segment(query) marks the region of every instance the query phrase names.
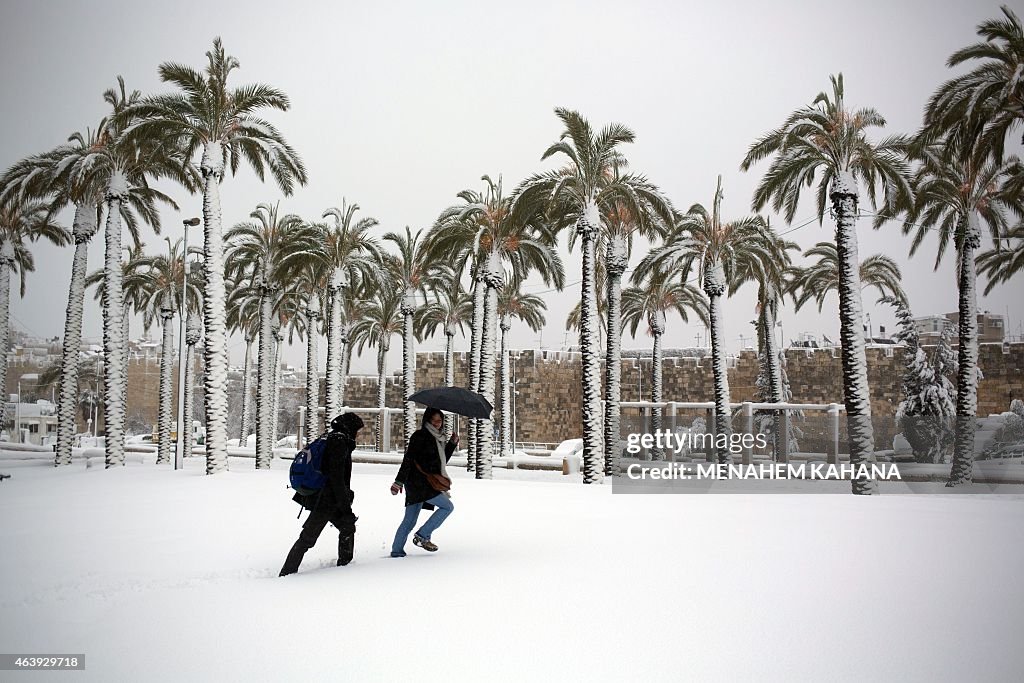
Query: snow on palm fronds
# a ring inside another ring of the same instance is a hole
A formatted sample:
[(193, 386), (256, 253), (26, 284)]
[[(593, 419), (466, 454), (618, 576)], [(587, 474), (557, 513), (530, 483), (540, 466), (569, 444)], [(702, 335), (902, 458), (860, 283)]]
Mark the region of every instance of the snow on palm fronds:
[[(874, 108), (849, 109), (846, 104), (843, 76), (831, 76), (831, 93), (820, 92), (811, 104), (794, 111), (781, 125), (752, 144), (740, 166), (747, 171), (756, 163), (771, 156), (769, 168), (755, 190), (752, 206), (757, 211), (769, 204), (791, 224), (795, 217), (800, 198), (807, 187), (818, 184), (815, 196), (818, 219), (822, 222), (828, 203), (836, 224), (836, 250), (839, 276), (840, 332), (844, 398), (852, 463), (867, 463), (875, 457), (863, 332), (863, 321), (856, 221), (859, 214), (859, 183), (863, 183), (866, 195), (872, 206), (913, 203), (906, 152), (910, 141), (903, 136), (888, 136), (875, 143), (867, 137), (868, 129), (884, 126), (886, 121)], [(877, 492), (877, 486), (870, 480), (858, 479), (852, 483), (853, 493), (868, 494)]]
[(564, 127), (560, 139), (546, 149), (541, 158), (564, 157), (565, 165), (561, 168), (536, 174), (526, 179), (516, 191), (513, 213), (525, 217), (540, 217), (557, 232), (570, 229), (581, 241), (581, 280), (580, 345), (582, 364), (584, 479), (586, 483), (600, 482), (608, 465), (605, 456), (613, 451), (603, 449), (598, 305), (596, 248), (599, 240), (603, 212), (627, 211), (639, 230), (655, 219), (666, 226), (672, 222), (671, 206), (656, 187), (640, 174), (615, 172), (625, 165), (621, 147), (634, 141), (634, 132), (622, 124), (613, 123), (596, 132), (582, 115), (569, 109), (557, 108), (555, 113)]
[(177, 87), (176, 92), (144, 98), (132, 103), (125, 112), (133, 121), (128, 130), (131, 137), (171, 140), (181, 151), (186, 167), (194, 173), (196, 156), (203, 192), (204, 258), (204, 326), (207, 342), (204, 346), (207, 474), (227, 470), (228, 368), (226, 306), (220, 187), (227, 169), (234, 174), (245, 161), (262, 181), (268, 171), (285, 195), (290, 195), (295, 185), (307, 183), (306, 171), (300, 157), (273, 125), (257, 117), (257, 111), (268, 108), (286, 111), (291, 107), (287, 94), (264, 83), (230, 88), (231, 73), (240, 67), (239, 60), (226, 54), (219, 36), (206, 54), (208, 64), (202, 71), (177, 63), (164, 63), (159, 66), (160, 79)]
[[(425, 250), (431, 263), (454, 262), (470, 267), (473, 280), (473, 330), (471, 344), (470, 388), (480, 393), (494, 405), (497, 346), (498, 296), (509, 269), (525, 278), (527, 272), (536, 272), (546, 284), (559, 288), (564, 287), (564, 271), (560, 260), (554, 250), (556, 239), (554, 231), (543, 221), (539, 210), (514, 211), (513, 198), (504, 194), (501, 178), (496, 181), (485, 175), (482, 179), (486, 185), (484, 191), (465, 190), (457, 195), (463, 202), (444, 209), (426, 238)], [(493, 418), (470, 421), (469, 467), (475, 468), (477, 478), (490, 478), (494, 443)]]

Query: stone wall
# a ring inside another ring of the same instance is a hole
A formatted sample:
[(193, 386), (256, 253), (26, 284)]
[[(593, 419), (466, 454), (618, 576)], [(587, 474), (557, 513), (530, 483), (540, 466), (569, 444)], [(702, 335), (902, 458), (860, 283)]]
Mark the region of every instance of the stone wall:
[[(516, 398), (517, 437), (520, 441), (553, 443), (580, 436), (581, 396), (580, 356), (578, 352), (525, 350), (512, 352), (512, 372), (519, 394)], [(790, 349), (786, 351), (787, 371), (795, 403), (843, 403), (841, 361), (838, 348), (816, 349)], [(979, 416), (1006, 411), (1012, 398), (1024, 397), (1024, 344), (982, 344), (979, 350), (979, 363), (985, 378), (979, 382)], [(903, 346), (867, 348), (872, 413), (876, 425), (876, 448), (889, 448), (894, 430), (894, 414), (900, 399)], [(710, 358), (677, 358), (663, 359), (663, 398), (683, 402), (712, 401), (713, 384)], [(757, 356), (751, 349), (741, 353), (729, 369), (730, 394), (733, 402), (756, 401)], [(651, 358), (623, 358), (622, 373), (622, 401), (650, 400)], [(416, 380), (418, 388), (443, 385), (443, 352), (419, 353)], [(350, 376), (346, 395), (349, 406), (376, 406), (377, 376)], [(400, 372), (388, 374), (387, 405), (401, 406)], [(455, 354), (456, 385), (467, 385), (468, 353)], [(822, 414), (807, 414), (806, 419), (809, 434), (825, 426)], [(496, 390), (496, 418), (500, 413), (500, 390)]]
[[(517, 437), (519, 441), (553, 443), (580, 436), (582, 394), (579, 352), (525, 350), (512, 352), (512, 373), (516, 386)], [(984, 377), (979, 383), (979, 416), (1006, 411), (1012, 398), (1024, 398), (1024, 344), (982, 344), (979, 348), (979, 363)], [(795, 403), (843, 403), (840, 349), (789, 349), (786, 353), (788, 374)], [(872, 409), (876, 430), (876, 448), (888, 448), (894, 429), (893, 418), (899, 399), (903, 347), (868, 347), (867, 352)], [(711, 358), (668, 357), (663, 360), (664, 399), (685, 402), (712, 401)], [(129, 361), (128, 426), (152, 425), (156, 421), (158, 406), (159, 360), (142, 358)], [(743, 351), (729, 369), (731, 399), (735, 402), (756, 400), (757, 357), (752, 350)], [(623, 358), (622, 377), (622, 401), (649, 400), (650, 394), (651, 358)], [(349, 377), (346, 392), (347, 405), (371, 408), (376, 405), (377, 376), (358, 375)], [(443, 352), (418, 353), (416, 383), (419, 388), (443, 385)], [(241, 411), (241, 377), (233, 377), (228, 386), (231, 403), (229, 437), (235, 438)], [(7, 393), (16, 393), (19, 375), (42, 371), (39, 366), (14, 362), (8, 364)], [(400, 368), (387, 375), (387, 406), (401, 406)], [(468, 385), (468, 353), (456, 353), (455, 384)], [(283, 389), (282, 406), (301, 404), (303, 388)], [(807, 415), (805, 431), (812, 433), (825, 425), (821, 414)], [(197, 359), (196, 414), (202, 415), (201, 361)], [(280, 436), (293, 432), (296, 415), (279, 423)], [(392, 422), (395, 441), (401, 439), (400, 419)], [(496, 388), (496, 419), (501, 414), (500, 389)], [(85, 431), (85, 422), (79, 417), (78, 431)], [(177, 369), (175, 363), (174, 378), (176, 396)], [(48, 389), (39, 396), (50, 398)], [(464, 423), (460, 432), (465, 443)], [(688, 418), (700, 411), (689, 411)]]

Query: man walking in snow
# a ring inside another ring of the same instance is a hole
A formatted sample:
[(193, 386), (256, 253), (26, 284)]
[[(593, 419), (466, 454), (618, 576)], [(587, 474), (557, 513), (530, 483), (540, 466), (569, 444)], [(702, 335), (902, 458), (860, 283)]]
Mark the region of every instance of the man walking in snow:
[(324, 487), (317, 493), (310, 495), (295, 494), (294, 500), (310, 511), (298, 539), (291, 549), (280, 572), (280, 576), (296, 573), (307, 550), (313, 547), (327, 523), (333, 524), (339, 531), (338, 557), (337, 566), (347, 565), (353, 559), (355, 526), (356, 518), (351, 508), (355, 493), (351, 490), (352, 454), (356, 445), (356, 436), (365, 423), (356, 414), (349, 412), (332, 419), (321, 469), (326, 479)]

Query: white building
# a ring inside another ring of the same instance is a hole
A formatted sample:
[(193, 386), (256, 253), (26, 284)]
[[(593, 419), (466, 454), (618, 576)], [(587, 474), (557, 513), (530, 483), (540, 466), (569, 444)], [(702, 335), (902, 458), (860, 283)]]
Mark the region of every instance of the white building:
[[(46, 400), (39, 400), (34, 403), (11, 402), (7, 404), (8, 419), (14, 422), (14, 430), (10, 441), (42, 445), (48, 445), (55, 443), (58, 422), (57, 407), (54, 403)], [(18, 398), (15, 394), (11, 398)]]

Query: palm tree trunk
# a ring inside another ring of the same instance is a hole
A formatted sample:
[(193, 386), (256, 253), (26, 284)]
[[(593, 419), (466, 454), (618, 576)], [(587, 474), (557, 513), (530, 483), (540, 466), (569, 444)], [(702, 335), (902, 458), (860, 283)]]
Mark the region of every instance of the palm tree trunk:
[[(76, 431), (76, 414), (78, 391), (79, 361), (84, 310), (85, 282), (87, 275), (88, 247), (96, 228), (96, 207), (91, 204), (77, 204), (73, 227), (76, 246), (72, 268), (62, 348), (62, 363), (58, 405), (57, 446), (55, 460), (57, 466), (71, 464), (73, 442)], [(7, 343), (4, 339), (2, 349), (6, 355)], [(2, 364), (6, 371), (6, 357)], [(1, 324), (6, 328), (6, 318)]]
[(406, 399), (415, 392), (415, 376), (416, 366), (413, 315), (415, 311), (415, 292), (407, 289), (401, 309), (403, 317), (403, 370), (402, 387), (403, 421), (404, 431), (403, 438), (406, 442), (416, 429), (415, 403)]
[[(497, 253), (491, 252), (488, 257), (485, 275), (486, 290), (484, 308), (484, 323), (481, 336), (480, 361), (480, 386), (479, 393), (493, 406), (495, 402), (495, 368), (498, 289), (503, 282)], [(491, 479), (494, 444), (494, 424), (491, 418), (477, 419), (477, 440), (478, 452), (476, 460), (476, 479)]]
[(377, 361), (378, 373), (377, 401), (378, 415), (376, 422), (376, 447), (378, 452), (384, 452), (389, 444), (384, 444), (383, 421), (381, 417), (381, 412), (386, 406), (386, 379), (385, 375), (386, 367), (386, 356), (388, 349), (382, 342), (378, 349), (378, 357)]
[[(874, 449), (864, 336), (856, 225), (858, 196), (856, 180), (850, 172), (844, 171), (836, 175), (830, 195), (836, 222), (836, 241), (839, 272), (839, 302), (841, 353), (844, 383), (843, 383), (851, 464), (855, 466), (868, 463), (874, 459)], [(877, 483), (867, 478), (856, 478), (852, 483), (852, 493), (865, 495), (877, 493)]]
[(280, 417), (280, 399), (282, 380), (282, 357), (284, 336), (279, 326), (275, 328), (274, 339), (274, 372), (272, 376), (273, 387), (272, 392), (271, 445), (271, 458), (273, 458), (273, 449), (279, 439)]
[(606, 258), (607, 286), (607, 347), (605, 389), (604, 435), (605, 450), (604, 455), (604, 473), (611, 476), (619, 474), (621, 453), (621, 423), (620, 412), (621, 390), (621, 278), (627, 265), (626, 241), (622, 235), (614, 235), (609, 239)]
[(584, 214), (578, 221), (576, 229), (582, 240), (582, 277), (580, 331), (580, 342), (582, 361), (583, 483), (599, 483), (604, 471), (601, 444), (601, 386), (599, 349), (597, 337), (599, 322), (595, 274), (595, 241), (600, 219), (595, 205), (588, 201)]
[[(470, 359), (470, 391), (480, 392), (480, 368), (481, 342), (484, 324), (484, 314), (486, 287), (482, 272), (482, 266), (478, 265), (478, 272), (474, 283)], [(476, 419), (469, 419), (468, 431), (467, 470), (475, 473), (479, 450)]]
[[(767, 401), (775, 403), (783, 402), (782, 390), (781, 367), (774, 329), (776, 320), (773, 302), (762, 299), (760, 318), (760, 323), (762, 327), (763, 353), (766, 372), (767, 388)], [(775, 462), (780, 462), (782, 458), (781, 446), (782, 440), (783, 419), (781, 413), (776, 413), (772, 418), (773, 444), (773, 458)]]
[[(317, 322), (319, 315), (316, 294), (310, 294), (310, 299), (307, 309), (306, 325), (307, 343), (306, 376), (306, 407), (305, 442), (310, 443), (319, 431), (319, 379), (317, 366), (318, 362), (318, 341)], [(298, 444), (300, 448), (305, 444)]]
[[(161, 350), (158, 417), (158, 431), (159, 439), (157, 457), (157, 464), (168, 464), (171, 460), (171, 426), (173, 407), (173, 362), (174, 358), (173, 339), (173, 308), (166, 308), (161, 311), (163, 337)], [(183, 429), (182, 425), (178, 425), (178, 430)]]
[(779, 356), (780, 352), (774, 333), (774, 328), (776, 324), (775, 310), (769, 301), (762, 309), (764, 331), (764, 349), (768, 379), (768, 399), (772, 402), (783, 402), (782, 388), (781, 365)]
[(121, 205), (128, 193), (127, 181), (121, 172), (114, 172), (106, 192), (107, 210), (106, 229), (103, 317), (104, 354), (106, 359), (106, 370), (104, 380), (105, 459), (107, 468), (124, 465), (124, 434), (126, 381), (125, 366), (127, 355), (124, 334), (123, 269), (121, 259)]
[(247, 444), (247, 439), (252, 430), (252, 407), (251, 394), (252, 390), (251, 383), (253, 361), (252, 360), (252, 345), (254, 340), (247, 333), (245, 337), (246, 349), (245, 356), (243, 382), (241, 428), (239, 446), (244, 448)]
[[(15, 252), (13, 242), (5, 236), (0, 242), (0, 284), (0, 390), (6, 392), (7, 361), (7, 355), (10, 337), (10, 277), (15, 259)], [(18, 398), (19, 404), (22, 398), (19, 394)], [(20, 433), (16, 440), (20, 441)]]
[(227, 470), (227, 426), (228, 408), (227, 395), (228, 365), (222, 227), (219, 187), (224, 171), (223, 149), (219, 141), (207, 142), (201, 164), (204, 188), (203, 214), (204, 224), (204, 273), (205, 283), (203, 306), (205, 335), (204, 356), (204, 401), (206, 417), (206, 473), (211, 474)]
[(946, 486), (953, 487), (972, 482), (977, 403), (978, 357), (978, 340), (976, 290), (976, 268), (974, 250), (980, 246), (980, 233), (975, 212), (971, 212), (967, 218), (966, 232), (958, 261), (958, 282), (959, 296), (957, 392), (954, 451), (950, 477)]
[(273, 455), (272, 450), (271, 412), (273, 408), (273, 361), (274, 355), (272, 329), (273, 305), (269, 289), (262, 289), (260, 301), (260, 320), (256, 404), (256, 469), (269, 469)]
[[(662, 355), (662, 336), (664, 332), (664, 313), (659, 312), (655, 314), (658, 324), (651, 324), (653, 338), (652, 361), (651, 403), (658, 403), (662, 402), (663, 382)], [(656, 434), (663, 428), (663, 409), (659, 407), (654, 407), (651, 413), (651, 431)], [(656, 461), (664, 459), (664, 451), (660, 448), (656, 448), (651, 451), (652, 459)]]
[(193, 436), (194, 390), (194, 344), (187, 344), (185, 356), (185, 370), (183, 399), (182, 424), (178, 426), (179, 430), (183, 429), (183, 457), (191, 457), (194, 443)]
[(501, 337), (500, 347), (501, 371), (500, 379), (501, 385), (501, 456), (506, 458), (512, 456), (511, 419), (511, 403), (510, 356), (507, 345), (507, 334), (510, 328), (510, 322), (507, 316), (502, 316), (500, 323)]
[[(450, 387), (454, 386), (454, 337), (455, 331), (453, 326), (449, 324), (445, 327), (446, 342), (445, 357), (444, 378), (445, 386)], [(444, 419), (444, 432), (446, 436), (450, 436), (454, 430), (454, 417), (450, 412), (446, 412)]]
[(338, 380), (338, 413), (345, 406), (347, 378), (349, 367), (351, 350), (349, 346), (350, 340), (350, 323), (346, 322), (341, 327), (341, 335), (339, 341), (339, 351), (341, 367)]
[(730, 401), (726, 357), (724, 347), (723, 315), (721, 300), (725, 288), (724, 277), (720, 265), (716, 263), (710, 267), (705, 277), (713, 282), (704, 284), (709, 297), (710, 320), (711, 324), (710, 331), (712, 351), (712, 365), (714, 381), (714, 418), (718, 463), (723, 464), (732, 463), (732, 458), (728, 446), (728, 441), (731, 437), (731, 422)]
[(328, 343), (326, 365), (325, 394), (325, 410), (324, 421), (325, 425), (337, 415), (342, 404), (341, 393), (341, 359), (343, 354), (341, 338), (342, 296), (343, 291), (340, 287), (330, 286), (327, 337)]
[[(125, 392), (127, 392), (131, 348), (130, 343), (130, 319), (133, 309), (131, 304), (126, 299), (124, 302), (122, 318), (122, 338), (124, 341), (124, 351), (122, 359), (125, 387)], [(125, 413), (122, 419), (122, 432), (125, 432), (126, 420), (126, 408)]]

